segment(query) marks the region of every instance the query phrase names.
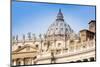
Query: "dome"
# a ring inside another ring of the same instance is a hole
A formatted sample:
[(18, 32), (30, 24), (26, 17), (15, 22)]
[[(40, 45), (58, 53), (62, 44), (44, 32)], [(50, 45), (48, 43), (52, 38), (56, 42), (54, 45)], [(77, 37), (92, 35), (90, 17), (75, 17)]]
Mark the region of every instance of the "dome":
[(51, 36), (55, 34), (56, 36), (59, 35), (57, 36), (62, 35), (70, 36), (71, 33), (73, 33), (73, 31), (70, 26), (70, 25), (65, 22), (63, 15), (61, 11), (61, 9), (59, 9), (59, 12), (58, 12), (56, 20), (55, 19), (54, 23), (52, 23), (49, 27), (47, 31), (47, 36)]

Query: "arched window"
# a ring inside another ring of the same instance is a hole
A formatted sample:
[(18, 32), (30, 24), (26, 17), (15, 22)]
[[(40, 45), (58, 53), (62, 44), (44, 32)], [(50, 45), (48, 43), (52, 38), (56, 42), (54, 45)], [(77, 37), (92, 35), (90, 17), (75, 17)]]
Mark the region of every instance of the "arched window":
[(61, 31), (63, 31), (63, 28), (61, 28)]
[(21, 46), (18, 46), (18, 48), (21, 48)]
[(58, 30), (58, 28), (55, 29)]
[(36, 57), (36, 56), (32, 58), (34, 59), (38, 58)]
[(83, 44), (83, 48), (86, 48), (85, 44), (84, 46)]
[(56, 50), (56, 54), (60, 54), (61, 53), (61, 49), (57, 49), (59, 50)]
[(83, 59), (83, 62), (88, 62), (88, 59)]
[(36, 44), (36, 48), (40, 47), (38, 45), (38, 44)]
[(90, 61), (94, 61), (94, 57), (92, 57), (91, 56)]
[(16, 65), (21, 65), (21, 62), (19, 58), (16, 60)]

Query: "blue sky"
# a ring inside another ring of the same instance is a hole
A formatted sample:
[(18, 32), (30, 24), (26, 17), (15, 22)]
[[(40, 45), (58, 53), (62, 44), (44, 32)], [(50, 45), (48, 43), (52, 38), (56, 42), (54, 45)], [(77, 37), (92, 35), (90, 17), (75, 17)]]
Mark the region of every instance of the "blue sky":
[(69, 24), (71, 27), (76, 33), (80, 31), (78, 30), (84, 29), (88, 29), (88, 22), (91, 20), (95, 20), (95, 7), (93, 6), (85, 6), (75, 5), (65, 4), (67, 5), (63, 4), (54, 4), (40, 3), (24, 2), (14, 2), (16, 1), (12, 2), (12, 33), (13, 35), (17, 35), (17, 34), (22, 36), (22, 34), (27, 34), (29, 32), (36, 33), (34, 34), (39, 35), (41, 32), (41, 34), (46, 33), (47, 30), (50, 25), (51, 24), (55, 21), (59, 8), (61, 9), (64, 16), (65, 22)]

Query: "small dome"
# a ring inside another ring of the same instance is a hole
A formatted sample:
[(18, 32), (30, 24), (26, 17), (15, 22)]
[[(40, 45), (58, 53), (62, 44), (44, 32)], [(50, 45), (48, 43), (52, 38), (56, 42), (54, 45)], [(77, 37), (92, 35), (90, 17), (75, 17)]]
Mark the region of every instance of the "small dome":
[(71, 33), (73, 33), (73, 31), (70, 26), (69, 24), (65, 23), (63, 15), (61, 11), (61, 9), (59, 9), (59, 11), (57, 15), (57, 18), (54, 23), (52, 23), (48, 29), (47, 34), (47, 36), (51, 36), (55, 34), (56, 35), (60, 35), (58, 34), (62, 35), (65, 35), (70, 36)]

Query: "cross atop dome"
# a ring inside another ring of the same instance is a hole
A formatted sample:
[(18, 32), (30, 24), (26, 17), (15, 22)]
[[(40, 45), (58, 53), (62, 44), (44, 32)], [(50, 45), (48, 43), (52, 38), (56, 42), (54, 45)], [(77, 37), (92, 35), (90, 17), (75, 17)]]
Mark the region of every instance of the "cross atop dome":
[(59, 11), (57, 15), (57, 19), (55, 20), (59, 20), (64, 21), (63, 16), (63, 12), (62, 14), (61, 9), (59, 9)]

